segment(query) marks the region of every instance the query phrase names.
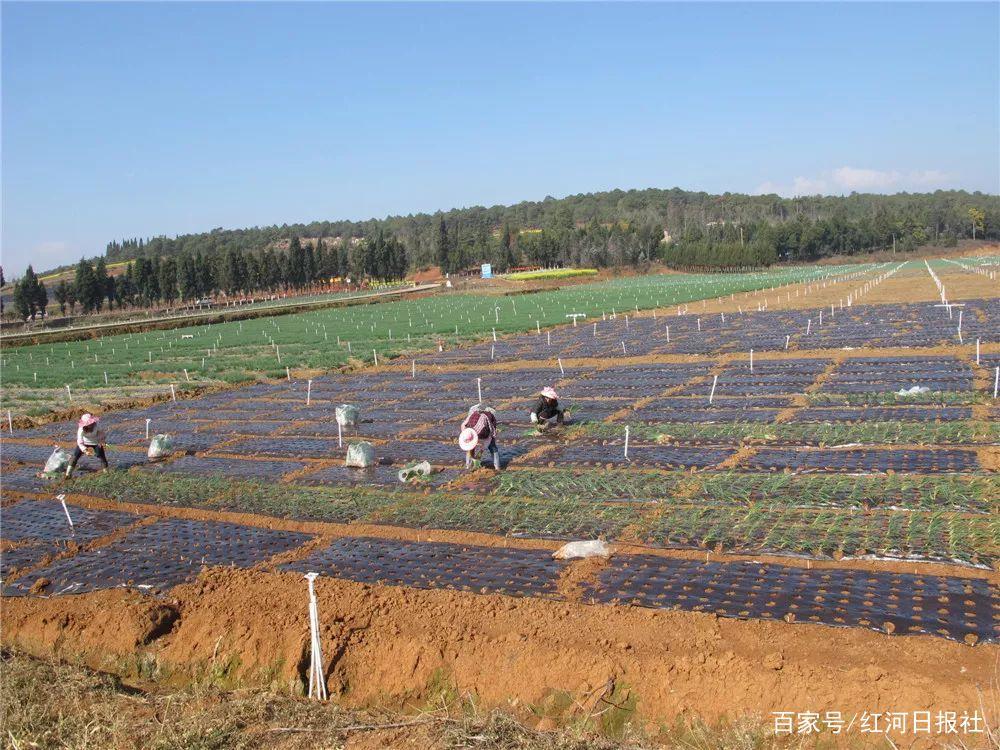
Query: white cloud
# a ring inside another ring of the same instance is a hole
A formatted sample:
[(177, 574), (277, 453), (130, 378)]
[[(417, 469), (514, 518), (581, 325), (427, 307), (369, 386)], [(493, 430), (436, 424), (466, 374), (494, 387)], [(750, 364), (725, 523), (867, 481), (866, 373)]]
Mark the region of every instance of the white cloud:
[(792, 195), (810, 195), (823, 194), (828, 192), (828, 185), (825, 178), (813, 178), (798, 176), (793, 179), (792, 190)]
[(913, 170), (904, 172), (897, 170), (881, 170), (848, 166), (842, 166), (814, 176), (795, 176), (790, 183), (767, 181), (760, 184), (754, 192), (758, 194), (774, 193), (788, 197), (823, 194), (828, 195), (838, 195), (854, 192), (876, 192), (924, 191), (948, 187), (953, 184), (954, 176), (939, 170)]
[(858, 168), (847, 166), (832, 170), (833, 181), (838, 187), (847, 192), (854, 191), (867, 192), (891, 189), (900, 182), (900, 174), (896, 171), (881, 171), (873, 169)]

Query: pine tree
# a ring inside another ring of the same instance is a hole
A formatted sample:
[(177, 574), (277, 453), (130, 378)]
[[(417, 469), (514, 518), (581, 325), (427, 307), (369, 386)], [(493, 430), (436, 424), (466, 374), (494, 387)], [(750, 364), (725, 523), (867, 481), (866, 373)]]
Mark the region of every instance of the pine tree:
[(499, 261), (499, 271), (507, 271), (515, 265), (512, 235), (509, 224), (504, 224), (501, 235)]
[(93, 307), (99, 311), (102, 307), (108, 286), (108, 276), (106, 263), (103, 257), (99, 257), (94, 267)]
[(177, 264), (174, 258), (168, 256), (161, 261), (158, 275), (159, 279), (159, 290), (161, 298), (168, 302), (173, 302), (177, 297)]
[(43, 282), (36, 280), (35, 297), (36, 306), (42, 318), (46, 317), (48, 302), (48, 296), (46, 288)]
[(95, 309), (95, 299), (98, 299), (97, 283), (94, 268), (86, 259), (81, 259), (76, 268), (74, 283), (74, 295), (80, 303), (84, 313), (88, 313)]
[(30, 317), (33, 317), (33, 304), (29, 295), (26, 291), (22, 280), (14, 284), (13, 297), (14, 309), (19, 319), (26, 320)]
[(56, 286), (54, 290), (54, 297), (59, 306), (61, 315), (66, 315), (66, 307), (69, 300), (69, 285), (64, 278)]
[(436, 259), (442, 273), (450, 273), (451, 269), (450, 263), (452, 256), (451, 244), (446, 223), (442, 215), (439, 222), (435, 248)]
[(286, 281), (292, 286), (299, 286), (303, 284), (305, 280), (306, 263), (305, 254), (298, 236), (293, 236), (290, 242), (287, 260), (287, 268)]

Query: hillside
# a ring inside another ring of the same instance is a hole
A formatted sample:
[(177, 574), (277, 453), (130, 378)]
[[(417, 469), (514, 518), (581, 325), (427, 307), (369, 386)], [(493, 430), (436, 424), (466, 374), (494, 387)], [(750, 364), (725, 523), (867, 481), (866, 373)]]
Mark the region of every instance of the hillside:
[[(405, 248), (410, 269), (438, 263), (454, 268), (488, 260), (501, 267), (521, 261), (596, 266), (631, 264), (655, 254), (676, 265), (695, 266), (765, 265), (775, 260), (814, 260), (832, 255), (893, 248), (906, 251), (931, 241), (944, 244), (973, 236), (973, 218), (978, 238), (1000, 238), (1000, 196), (956, 191), (887, 195), (812, 196), (787, 199), (775, 195), (711, 194), (675, 188), (601, 192), (523, 202), (509, 206), (473, 207), (363, 221), (316, 221), (312, 223), (238, 229), (216, 229), (202, 233), (109, 242), (107, 250), (108, 261), (192, 254), (216, 255), (230, 249), (253, 253), (285, 247), (290, 237), (326, 238), (331, 247), (344, 237), (361, 238), (382, 231), (399, 239)], [(447, 227), (453, 263), (440, 255), (442, 221)], [(509, 245), (505, 246), (505, 226), (511, 229)], [(745, 250), (734, 254), (734, 246)]]

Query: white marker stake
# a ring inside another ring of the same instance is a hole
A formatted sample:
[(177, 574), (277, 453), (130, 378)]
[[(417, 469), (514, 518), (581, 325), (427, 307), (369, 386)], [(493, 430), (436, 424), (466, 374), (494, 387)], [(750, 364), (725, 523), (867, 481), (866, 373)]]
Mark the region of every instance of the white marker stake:
[(714, 399), (714, 393), (715, 393), (718, 375), (713, 375), (713, 381), (712, 386), (710, 394), (709, 403), (711, 405)]
[(374, 348), (373, 350), (374, 362), (375, 367), (378, 367), (378, 361), (377, 352)]
[(477, 384), (478, 402), (481, 404), (483, 400), (482, 397), (481, 382), (481, 378), (477, 378)]
[(286, 366), (286, 380), (290, 382), (290, 370), (289, 366)]
[(540, 323), (537, 319), (536, 322), (536, 335), (540, 335)]
[(497, 341), (497, 337), (495, 328), (493, 328), (492, 331), (493, 341), (495, 342)]
[(145, 437), (148, 441), (150, 434), (150, 427), (151, 419), (147, 418), (145, 421)]
[(188, 372), (188, 371), (185, 367), (183, 371), (184, 372), (185, 378), (187, 382), (190, 382), (190, 378)]
[(67, 383), (65, 386), (67, 393), (69, 402), (70, 401), (72, 401), (72, 396), (70, 387)]
[(666, 342), (670, 344), (670, 329), (669, 325), (667, 326), (666, 327)]
[(308, 581), (309, 601), (309, 611), (311, 642), (311, 660), (309, 674), (309, 690), (308, 697), (323, 700), (327, 700), (327, 693), (323, 676), (323, 662), (319, 629), (318, 602), (314, 587), (315, 580), (319, 575), (314, 572), (309, 572), (303, 577)]
[(998, 398), (998, 389), (1000, 389), (1000, 366), (998, 366), (995, 371), (995, 375), (994, 390), (993, 396), (994, 400)]
[(978, 337), (976, 340), (976, 362), (977, 366), (980, 365), (980, 340)]
[(963, 310), (959, 309), (959, 317), (958, 321), (957, 332), (961, 342), (961, 333), (963, 313)]
[(557, 361), (559, 366), (560, 372), (562, 376), (565, 376), (564, 370), (562, 365), (561, 358), (558, 358)]
[(596, 337), (597, 335), (597, 325), (596, 321), (593, 325), (593, 337)]
[(75, 530), (74, 525), (66, 504), (64, 493), (57, 496), (60, 501), (72, 533), (75, 534)]
[(749, 361), (750, 367), (750, 372), (753, 372), (753, 357), (754, 351), (752, 348), (750, 351), (750, 357)]
[(176, 401), (176, 396), (174, 384), (171, 384), (170, 386), (172, 401)]
[(306, 406), (310, 405), (311, 401), (311, 391), (312, 379), (307, 380), (307, 393)]
[(806, 335), (810, 335), (809, 334), (811, 330), (811, 319), (807, 319), (807, 328)]
[(13, 433), (12, 418), (11, 411), (9, 410), (7, 411), (9, 432)]
[(415, 370), (415, 360), (412, 360), (411, 365), (411, 378), (415, 378), (416, 371)]
[(547, 345), (551, 345), (551, 332), (549, 331), (547, 331)]
[(495, 345), (491, 345), (491, 360), (494, 360), (495, 358)]
[(791, 335), (786, 335), (786, 337), (785, 350), (787, 350), (789, 348), (790, 336)]
[(629, 428), (626, 424), (625, 431), (624, 456), (625, 460), (629, 460), (628, 457), (629, 433)]
[(622, 350), (623, 352), (623, 356), (627, 356), (625, 341), (621, 341)]

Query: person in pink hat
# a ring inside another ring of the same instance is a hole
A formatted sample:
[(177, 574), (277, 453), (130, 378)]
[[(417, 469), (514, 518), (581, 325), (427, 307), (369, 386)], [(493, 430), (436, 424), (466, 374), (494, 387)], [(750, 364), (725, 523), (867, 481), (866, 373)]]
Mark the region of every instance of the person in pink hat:
[(535, 406), (530, 415), (531, 423), (539, 425), (539, 429), (545, 429), (551, 424), (550, 420), (555, 419), (556, 425), (563, 425), (566, 414), (564, 410), (559, 407), (558, 396), (555, 390), (551, 386), (546, 386), (541, 391), (538, 401)]
[(489, 451), (492, 457), (494, 469), (498, 471), (501, 469), (500, 454), (496, 441), (497, 429), (497, 421), (495, 411), (490, 407), (477, 404), (470, 408), (467, 416), (462, 423), (459, 438), (459, 446), (465, 453), (465, 468), (470, 470), (474, 461), (480, 457), (485, 449)]
[(78, 421), (77, 442), (71, 461), (66, 470), (66, 478), (70, 478), (79, 459), (85, 454), (97, 456), (103, 465), (103, 470), (107, 470), (109, 466), (105, 451), (106, 437), (104, 432), (99, 426), (99, 417), (86, 412)]

